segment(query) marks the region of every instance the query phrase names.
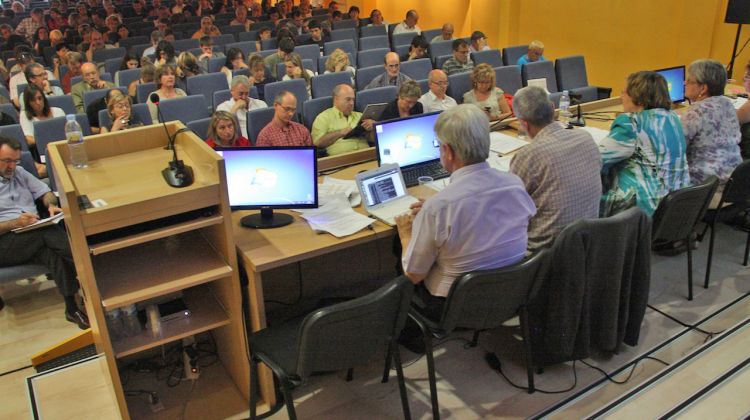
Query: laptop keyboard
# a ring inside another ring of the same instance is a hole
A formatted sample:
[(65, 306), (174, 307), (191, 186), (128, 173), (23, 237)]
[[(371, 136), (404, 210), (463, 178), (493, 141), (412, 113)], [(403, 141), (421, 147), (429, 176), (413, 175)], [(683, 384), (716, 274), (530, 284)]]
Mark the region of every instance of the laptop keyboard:
[(402, 172), (406, 186), (411, 187), (419, 184), (418, 178), (424, 176), (429, 176), (436, 180), (450, 176), (450, 173), (441, 165), (439, 161), (436, 161), (429, 164), (411, 168)]

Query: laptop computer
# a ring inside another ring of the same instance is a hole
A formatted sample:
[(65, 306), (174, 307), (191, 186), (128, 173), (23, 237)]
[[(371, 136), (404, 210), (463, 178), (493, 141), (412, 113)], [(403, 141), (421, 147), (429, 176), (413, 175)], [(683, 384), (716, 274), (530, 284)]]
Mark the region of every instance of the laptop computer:
[(407, 193), (405, 184), (399, 166), (395, 164), (386, 164), (376, 169), (367, 171), (357, 174), (356, 183), (362, 198), (363, 206), (369, 214), (389, 225), (395, 225), (395, 217), (409, 211), (410, 205), (418, 200)]
[(436, 112), (375, 123), (376, 143), (379, 166), (394, 163), (400, 166), (406, 186), (410, 187), (418, 184), (418, 178), (422, 176), (429, 176), (436, 180), (451, 175), (440, 165), (440, 145), (433, 127), (440, 113)]

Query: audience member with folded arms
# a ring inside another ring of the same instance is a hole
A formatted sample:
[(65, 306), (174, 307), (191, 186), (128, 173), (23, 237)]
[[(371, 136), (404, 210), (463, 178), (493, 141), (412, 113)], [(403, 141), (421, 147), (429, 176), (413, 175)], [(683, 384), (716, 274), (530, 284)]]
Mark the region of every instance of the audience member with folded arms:
[[(413, 204), (411, 213), (397, 216), (396, 220), (402, 251), (403, 272), (416, 286), (415, 293), (426, 303), (423, 312), (427, 317), (438, 320), (452, 285), (461, 274), (477, 270), (502, 268), (521, 261), (526, 253), (528, 220), (536, 214), (534, 203), (517, 176), (491, 168), (486, 161), (489, 155), (489, 122), (482, 111), (471, 105), (460, 105), (442, 113), (435, 124), (435, 131), (440, 143), (440, 162), (451, 175), (450, 182), (442, 191), (424, 201)], [(420, 331), (415, 327), (405, 329), (399, 341), (418, 352), (414, 345), (422, 341)]]
[(348, 54), (344, 50), (337, 48), (331, 53), (326, 61), (325, 66), (326, 69), (324, 74), (346, 71), (350, 73), (352, 80), (352, 86), (355, 80), (356, 70), (350, 63)]
[[(51, 276), (64, 299), (66, 320), (75, 323), (81, 329), (90, 328), (87, 316), (77, 307), (76, 296), (79, 286), (76, 276), (76, 272), (66, 232), (57, 224), (19, 234), (10, 231), (14, 229), (25, 227), (38, 221), (40, 217), (37, 210), (36, 201), (46, 208), (51, 216), (61, 212), (57, 198), (50, 190), (48, 186), (20, 166), (21, 146), (17, 140), (0, 136), (0, 202), (0, 266), (9, 266), (32, 263), (44, 265), (49, 269)], [(4, 305), (0, 298), (0, 309)]]
[(451, 97), (446, 94), (449, 83), (447, 76), (443, 70), (437, 69), (430, 70), (428, 77), (428, 83), (429, 91), (425, 93), (420, 97), (419, 102), (422, 104), (424, 112), (428, 113), (438, 111), (443, 111), (456, 106), (457, 102)]
[(285, 74), (282, 78), (282, 80), (287, 80), (300, 79), (304, 80), (308, 94), (308, 98), (312, 98), (311, 89), (311, 78), (315, 75), (312, 71), (303, 67), (301, 55), (294, 53), (290, 53), (284, 57), (285, 70), (286, 70)]
[(428, 53), (429, 44), (422, 35), (417, 35), (411, 40), (409, 51), (400, 58), (401, 62), (419, 59), (424, 58), (428, 58)]
[(444, 23), (441, 29), (441, 33), (432, 38), (429, 42), (433, 42), (453, 40), (454, 26), (450, 23)]
[(554, 121), (555, 108), (546, 91), (539, 87), (526, 87), (519, 90), (514, 97), (514, 110), (519, 123), (523, 125), (532, 141), (515, 154), (510, 165), (510, 172), (521, 178), (537, 209), (537, 214), (529, 221), (528, 240), (528, 250), (533, 251), (551, 245), (559, 232), (567, 225), (577, 220), (598, 218), (600, 197), (602, 189), (600, 176), (601, 160), (598, 148), (591, 135), (583, 130), (567, 130), (558, 122)]
[(100, 124), (101, 133), (115, 132), (143, 125), (132, 112), (132, 105), (130, 97), (122, 94), (119, 90), (114, 89), (107, 94), (107, 110), (110, 120), (109, 126)]
[(390, 102), (380, 115), (379, 121), (406, 117), (423, 113), (423, 107), (419, 100), (421, 93), (421, 89), (418, 83), (412, 80), (409, 80), (402, 84), (398, 91), (397, 98)]
[(624, 113), (617, 116), (611, 126), (608, 136), (598, 143), (603, 165), (603, 194), (600, 206), (600, 216), (605, 217), (615, 214), (636, 205), (649, 215), (653, 214), (662, 198), (670, 192), (690, 185), (684, 133), (678, 115), (673, 111), (666, 80), (656, 72), (640, 71), (629, 75), (621, 95)]
[[(359, 125), (362, 113), (354, 111), (355, 93), (353, 88), (346, 84), (340, 84), (333, 89), (333, 107), (322, 112), (314, 119), (312, 130), (312, 138), (315, 146), (326, 149), (326, 153), (330, 156), (372, 147), (364, 137), (343, 138)], [(362, 127), (368, 132), (372, 130), (373, 120), (369, 119), (361, 122)]]
[[(183, 90), (176, 87), (176, 73), (175, 68), (170, 65), (161, 65), (156, 68), (155, 77), (156, 85), (157, 89), (154, 93), (158, 94), (160, 102), (167, 99), (188, 96)], [(146, 104), (147, 103), (153, 122), (159, 122), (157, 105), (153, 103), (151, 99), (151, 94), (149, 94)]]
[(442, 68), (448, 76), (455, 74), (474, 70), (474, 64), (470, 57), (469, 47), (465, 40), (461, 39), (455, 39), (452, 45), (453, 55), (454, 56), (444, 62)]
[(687, 145), (686, 155), (691, 184), (698, 184), (704, 182), (712, 175), (720, 179), (720, 193), (735, 168), (742, 162), (742, 158), (739, 145), (741, 138), (737, 113), (731, 100), (724, 95), (727, 78), (727, 74), (723, 64), (714, 60), (696, 60), (688, 67), (685, 84), (685, 96), (692, 104), (683, 115), (681, 121)]
[(533, 62), (542, 62), (547, 60), (543, 55), (544, 49), (544, 45), (541, 41), (535, 40), (529, 44), (528, 48), (528, 52), (517, 60), (517, 65), (520, 66)]
[(312, 139), (309, 131), (305, 126), (296, 122), (292, 121), (297, 110), (297, 99), (293, 94), (287, 91), (282, 91), (277, 94), (274, 100), (274, 118), (260, 132), (256, 141), (256, 146), (312, 146)]
[(384, 73), (375, 77), (365, 88), (366, 89), (389, 86), (395, 86), (400, 87), (405, 81), (412, 80), (410, 77), (400, 72), (400, 60), (398, 56), (395, 52), (387, 52), (384, 57)]
[(81, 67), (81, 69), (83, 80), (71, 87), (71, 96), (76, 107), (77, 113), (85, 113), (83, 101), (83, 93), (93, 90), (116, 87), (111, 82), (105, 81), (100, 79), (100, 75), (95, 63), (86, 62)]
[(250, 141), (245, 137), (239, 134), (237, 119), (234, 115), (224, 111), (216, 111), (211, 118), (207, 135), (206, 144), (212, 148), (223, 147), (247, 147), (251, 146)]
[(474, 104), (486, 113), (490, 121), (495, 121), (504, 119), (510, 116), (512, 113), (505, 97), (503, 90), (496, 86), (495, 75), (494, 69), (487, 63), (482, 63), (473, 69), (471, 76), (472, 89), (463, 95), (463, 102), (469, 104)]
[(419, 19), (417, 11), (412, 9), (407, 12), (404, 21), (398, 24), (393, 31), (394, 35), (402, 33), (406, 33), (413, 32), (421, 35), (421, 30), (417, 24)]
[(216, 107), (216, 111), (224, 111), (234, 115), (238, 120), (241, 131), (243, 137), (248, 138), (247, 129), (247, 112), (256, 109), (267, 108), (267, 104), (263, 101), (253, 98), (249, 96), (250, 89), (252, 85), (249, 79), (246, 76), (241, 75), (233, 77), (230, 86), (230, 92), (232, 97), (228, 100), (223, 102)]

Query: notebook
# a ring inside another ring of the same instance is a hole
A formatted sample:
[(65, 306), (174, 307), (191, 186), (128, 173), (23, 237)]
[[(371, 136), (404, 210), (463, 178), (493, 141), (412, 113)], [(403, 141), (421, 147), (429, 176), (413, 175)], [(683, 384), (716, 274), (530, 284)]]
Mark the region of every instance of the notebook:
[(393, 163), (384, 165), (376, 169), (359, 173), (356, 177), (356, 183), (361, 195), (364, 208), (372, 216), (392, 226), (395, 225), (395, 217), (409, 211), (410, 205), (418, 200), (407, 193), (405, 184), (399, 166)]
[(400, 166), (407, 187), (417, 185), (419, 176), (429, 176), (435, 179), (445, 178), (451, 175), (440, 165), (440, 145), (434, 128), (439, 112), (386, 121), (375, 124), (376, 142), (379, 166), (394, 163)]

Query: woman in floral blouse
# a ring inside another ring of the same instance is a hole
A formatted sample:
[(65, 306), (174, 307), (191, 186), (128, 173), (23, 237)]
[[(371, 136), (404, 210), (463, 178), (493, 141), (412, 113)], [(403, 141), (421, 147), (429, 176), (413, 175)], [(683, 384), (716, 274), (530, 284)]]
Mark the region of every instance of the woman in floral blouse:
[(685, 96), (693, 103), (681, 119), (687, 143), (687, 157), (691, 182), (695, 184), (700, 183), (713, 175), (718, 177), (722, 185), (727, 181), (735, 167), (742, 162), (739, 144), (741, 135), (736, 111), (730, 99), (723, 95), (728, 75), (723, 65), (716, 60), (697, 60), (689, 66), (685, 83)]

